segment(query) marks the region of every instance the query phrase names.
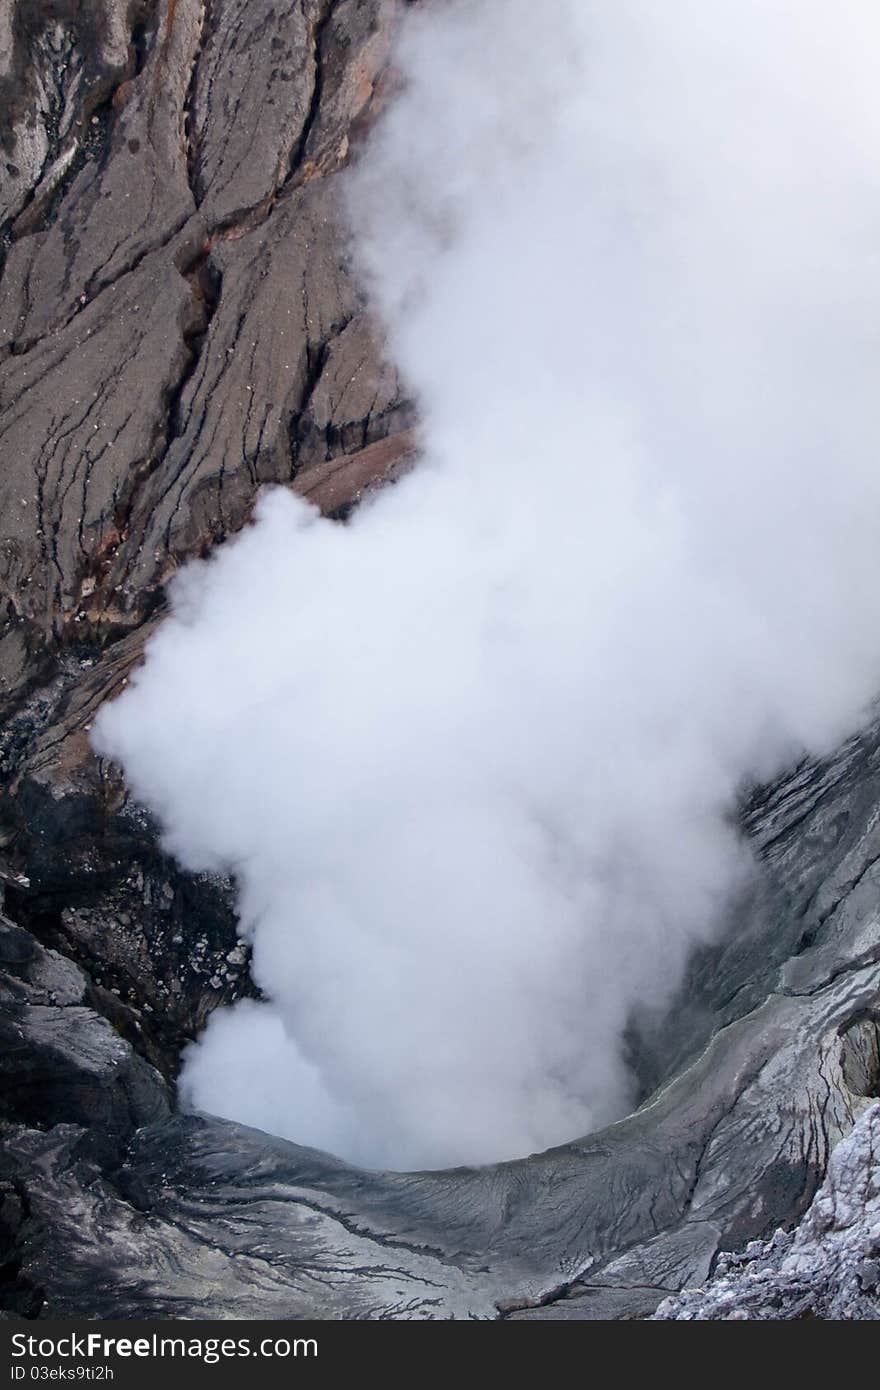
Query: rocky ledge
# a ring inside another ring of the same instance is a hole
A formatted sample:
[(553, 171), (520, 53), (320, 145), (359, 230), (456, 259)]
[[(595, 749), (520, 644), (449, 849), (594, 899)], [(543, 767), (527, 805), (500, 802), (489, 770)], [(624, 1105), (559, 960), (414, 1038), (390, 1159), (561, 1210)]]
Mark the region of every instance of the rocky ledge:
[(339, 175), (393, 87), (387, 56), (402, 0), (0, 0), (0, 233), (4, 263), (0, 294), (0, 776), (0, 1016), (5, 1058), (0, 1066), (0, 1302), (22, 1315), (552, 1319), (673, 1316), (873, 1316), (880, 943), (880, 724), (744, 799), (740, 814), (759, 866), (754, 886), (733, 908), (724, 941), (697, 954), (671, 1010), (633, 1021), (628, 1042), (643, 1104), (623, 1122), (539, 1156), (482, 1169), (412, 1174), (375, 1174), (234, 1124), (175, 1111), (174, 1082), (181, 1050), (216, 1005), (252, 990), (228, 879), (184, 873), (164, 855), (153, 825), (129, 800), (117, 770), (93, 758), (87, 737), (95, 709), (124, 684), (163, 608), (162, 583), (178, 565), (243, 526), (263, 482), (287, 484), (340, 520), (369, 488), (392, 482), (416, 452), (412, 410), (352, 276), (339, 210)]
[(751, 1241), (743, 1253), (719, 1256), (712, 1279), (706, 1286), (663, 1301), (655, 1316), (659, 1320), (794, 1320), (799, 1319), (880, 1320), (880, 1104), (874, 1104), (859, 1120), (851, 1135), (840, 1143), (831, 1156), (827, 1177), (803, 1221), (792, 1233), (779, 1229), (768, 1242)]

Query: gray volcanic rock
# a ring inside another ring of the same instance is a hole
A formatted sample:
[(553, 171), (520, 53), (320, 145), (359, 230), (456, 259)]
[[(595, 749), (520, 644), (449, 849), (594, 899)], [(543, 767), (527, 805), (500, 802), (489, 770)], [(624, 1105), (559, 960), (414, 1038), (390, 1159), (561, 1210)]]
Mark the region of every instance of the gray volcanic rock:
[(4, 179), (0, 185), (0, 221), (12, 220), (23, 231), (34, 223), (85, 145), (96, 145), (94, 126), (101, 126), (101, 109), (110, 92), (135, 67), (137, 38), (147, 4), (124, 4), (117, 0), (29, 0), (0, 0), (0, 146), (3, 152)]
[(171, 1091), (159, 1075), (103, 1017), (87, 1005), (89, 994), (87, 977), (71, 961), (40, 946), (31, 935), (0, 915), (0, 1112), (44, 1127), (71, 1120), (88, 1128), (95, 1152), (113, 1156), (139, 1126), (165, 1117), (170, 1110)]
[[(861, 1118), (852, 1133), (838, 1145), (831, 1158), (826, 1179), (800, 1226), (793, 1232), (777, 1231), (769, 1242), (750, 1242), (743, 1254), (723, 1256), (717, 1263), (713, 1278), (707, 1286), (664, 1301), (654, 1316), (661, 1320), (789, 1320), (809, 1318), (840, 1320), (880, 1320), (880, 1103), (874, 1103)], [(878, 1025), (873, 1022), (875, 1058)]]
[[(868, 1142), (875, 1143), (880, 979), (880, 726), (876, 722), (826, 760), (805, 762), (771, 788), (752, 789), (741, 812), (759, 867), (720, 944), (699, 951), (670, 1010), (632, 1020), (627, 1045), (644, 1103), (621, 1123), (528, 1160), (439, 1173), (367, 1173), (322, 1154), (214, 1118), (174, 1113), (173, 1086), (181, 1050), (216, 1005), (252, 991), (228, 878), (185, 873), (163, 853), (154, 824), (130, 801), (117, 769), (93, 757), (87, 736), (97, 707), (121, 688), (163, 612), (162, 584), (177, 566), (245, 525), (261, 484), (286, 483), (335, 518), (410, 466), (419, 448), (411, 405), (371, 321), (349, 260), (337, 177), (394, 86), (387, 55), (402, 0), (51, 0), (0, 0), (0, 219), (4, 262), (0, 293), (0, 761), (0, 1038), (0, 1277), (2, 1306), (25, 1315), (579, 1319), (645, 1316), (679, 1290), (701, 1286), (662, 1314), (704, 1317), (703, 1308), (751, 1310), (777, 1289), (776, 1316), (868, 1316), (876, 1193)], [(865, 1114), (822, 1189), (831, 1152)], [(741, 1266), (724, 1255), (763, 1241)], [(749, 1302), (740, 1272), (765, 1291)], [(810, 1212), (797, 1235), (772, 1236)]]

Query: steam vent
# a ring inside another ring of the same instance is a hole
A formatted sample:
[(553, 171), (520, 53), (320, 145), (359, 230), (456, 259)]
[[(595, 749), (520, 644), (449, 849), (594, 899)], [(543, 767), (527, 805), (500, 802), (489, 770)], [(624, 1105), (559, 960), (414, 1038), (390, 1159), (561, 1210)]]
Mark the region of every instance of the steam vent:
[(712, 4), (498, 0), (0, 0), (0, 1310), (24, 1319), (875, 1319), (880, 1317), (880, 485), (877, 409), (878, 17), (868, 0)]

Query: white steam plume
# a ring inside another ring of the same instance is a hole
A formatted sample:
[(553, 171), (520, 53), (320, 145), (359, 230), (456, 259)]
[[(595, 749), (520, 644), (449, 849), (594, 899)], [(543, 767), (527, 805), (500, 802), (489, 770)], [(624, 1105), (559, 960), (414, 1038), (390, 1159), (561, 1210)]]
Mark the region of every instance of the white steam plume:
[(160, 814), (169, 847), (191, 868), (233, 866), (239, 880), (242, 929), (254, 942), (254, 975), (269, 999), (216, 1015), (186, 1064), (185, 1091), (194, 1104), (375, 1165), (441, 1164), (517, 1155), (576, 1135), (621, 1113), (630, 1099), (620, 1035), (633, 1008), (669, 997), (693, 942), (710, 938), (745, 863), (729, 815), (741, 779), (770, 773), (799, 747), (822, 748), (845, 732), (880, 685), (880, 483), (878, 385), (880, 208), (877, 8), (873, 0), (470, 0), (411, 13), (399, 51), (407, 86), (378, 129), (349, 189), (359, 254), (398, 361), (421, 404), (426, 458), (412, 475), (339, 527), (280, 489), (262, 498), (254, 527), (174, 581), (173, 609), (127, 694), (101, 712), (96, 744), (122, 762), (134, 793)]

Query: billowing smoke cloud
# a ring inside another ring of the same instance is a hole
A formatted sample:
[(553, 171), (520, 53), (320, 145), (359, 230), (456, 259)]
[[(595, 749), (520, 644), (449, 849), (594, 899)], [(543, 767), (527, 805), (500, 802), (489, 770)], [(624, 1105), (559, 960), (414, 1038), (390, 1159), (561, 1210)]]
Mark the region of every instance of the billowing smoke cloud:
[(421, 403), (426, 456), (416, 472), (339, 527), (281, 490), (262, 498), (253, 528), (174, 581), (173, 610), (127, 694), (102, 712), (96, 741), (124, 764), (133, 791), (161, 816), (170, 848), (191, 868), (232, 867), (239, 879), (242, 929), (254, 942), (254, 974), (269, 1000), (216, 1015), (186, 1064), (185, 1089), (194, 1104), (377, 1165), (441, 1164), (512, 1156), (574, 1136), (623, 1112), (630, 1099), (620, 1037), (632, 1010), (667, 998), (694, 943), (718, 931), (723, 905), (747, 867), (730, 820), (738, 785), (841, 736), (880, 685), (880, 472), (877, 444), (880, 212), (877, 9), (872, 0), (547, 0), (469, 0), (411, 13), (399, 51), (407, 87), (383, 121), (349, 190), (358, 251), (397, 360)]

